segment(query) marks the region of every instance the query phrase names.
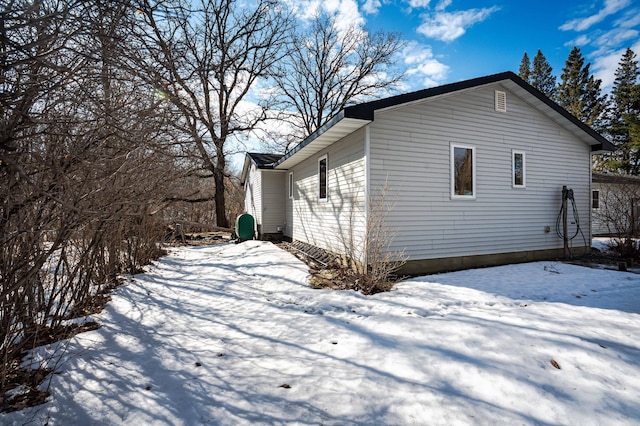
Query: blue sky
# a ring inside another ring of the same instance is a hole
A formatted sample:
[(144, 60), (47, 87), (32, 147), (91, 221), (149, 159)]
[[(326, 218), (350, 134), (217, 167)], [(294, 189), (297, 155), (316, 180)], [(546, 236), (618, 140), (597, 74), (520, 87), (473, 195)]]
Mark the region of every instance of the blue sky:
[[(292, 7), (301, 25), (319, 10), (337, 14), (339, 22), (347, 24), (356, 23), (373, 31), (380, 30), (401, 32), (407, 43), (406, 48), (400, 53), (399, 66), (406, 70), (405, 85), (399, 90), (406, 92), (506, 71), (517, 72), (524, 52), (532, 59), (540, 48), (553, 68), (553, 73), (559, 78), (567, 57), (574, 45), (580, 48), (587, 62), (591, 62), (591, 72), (603, 81), (602, 88), (605, 93), (610, 91), (616, 69), (623, 53), (628, 46), (640, 57), (640, 0), (407, 0), (284, 0)], [(257, 151), (266, 149), (254, 140), (246, 145)], [(232, 161), (236, 169), (242, 168), (240, 155)]]
[(559, 77), (568, 54), (574, 45), (579, 47), (597, 78), (602, 79), (605, 92), (610, 89), (620, 57), (626, 48), (630, 47), (640, 56), (640, 2), (636, 0), (543, 0), (531, 1), (509, 0), (303, 0), (290, 0), (302, 16), (320, 8), (338, 15), (341, 22), (357, 22), (371, 30), (400, 31), (408, 44), (401, 57), (407, 70), (407, 88), (413, 90), (509, 70), (517, 72), (523, 53), (527, 52), (532, 60), (539, 48), (553, 67), (553, 72)]

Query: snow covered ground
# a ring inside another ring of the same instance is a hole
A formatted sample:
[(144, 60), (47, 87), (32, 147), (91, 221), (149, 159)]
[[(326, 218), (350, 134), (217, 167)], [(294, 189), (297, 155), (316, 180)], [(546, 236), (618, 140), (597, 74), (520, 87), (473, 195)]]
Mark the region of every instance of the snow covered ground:
[(0, 416), (0, 424), (127, 424), (216, 425), (295, 424), (458, 425), (473, 424), (613, 425), (640, 424), (640, 275), (580, 267), (561, 263), (542, 262), (427, 276), (402, 282), (392, 292), (366, 297), (354, 292), (309, 289), (305, 264), (269, 243), (251, 241), (246, 243), (177, 249), (117, 290), (104, 312), (96, 317), (103, 327), (72, 338), (51, 382), (49, 402), (41, 406)]

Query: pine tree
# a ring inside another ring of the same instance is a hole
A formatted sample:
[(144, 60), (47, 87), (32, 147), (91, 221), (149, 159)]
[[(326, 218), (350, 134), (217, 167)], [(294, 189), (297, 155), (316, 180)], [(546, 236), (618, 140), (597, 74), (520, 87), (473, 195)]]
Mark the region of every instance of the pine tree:
[(579, 48), (574, 47), (567, 58), (561, 77), (561, 82), (557, 89), (557, 102), (573, 115), (588, 125), (596, 128), (600, 127), (602, 115), (606, 107), (606, 95), (601, 95), (601, 80), (597, 79), (590, 75), (590, 63), (584, 64), (584, 59)]
[(610, 140), (618, 149), (603, 162), (601, 168), (612, 171), (636, 175), (640, 175), (640, 85), (638, 81), (640, 77), (640, 69), (634, 52), (629, 47), (623, 55), (615, 74), (616, 78), (611, 92), (612, 98), (612, 104), (609, 111), (607, 132)]
[(525, 51), (520, 64), (519, 71), (519, 76), (525, 81), (529, 83), (530, 83), (530, 75), (531, 69), (530, 60), (528, 55), (526, 51)]
[(556, 95), (556, 77), (552, 73), (552, 68), (540, 50), (538, 50), (533, 62), (533, 67), (529, 76), (531, 84), (551, 99), (555, 101)]

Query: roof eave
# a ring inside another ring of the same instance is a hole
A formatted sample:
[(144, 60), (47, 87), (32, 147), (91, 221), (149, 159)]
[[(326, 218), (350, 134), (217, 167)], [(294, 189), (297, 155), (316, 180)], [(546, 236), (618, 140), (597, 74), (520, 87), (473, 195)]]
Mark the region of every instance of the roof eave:
[(373, 120), (345, 117), (344, 109), (334, 117), (295, 147), (289, 151), (278, 161), (274, 165), (274, 169), (279, 170), (287, 169), (319, 152), (340, 139), (363, 127)]
[(243, 168), (240, 181), (241, 185), (245, 184), (249, 169), (251, 160), (249, 155), (247, 154), (249, 153), (245, 153), (245, 158), (243, 166)]

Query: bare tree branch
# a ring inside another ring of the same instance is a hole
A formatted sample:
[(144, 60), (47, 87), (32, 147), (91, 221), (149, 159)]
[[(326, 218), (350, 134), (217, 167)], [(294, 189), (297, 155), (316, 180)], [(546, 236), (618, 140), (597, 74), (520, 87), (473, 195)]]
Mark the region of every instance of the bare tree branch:
[(271, 75), (273, 66), (283, 55), (290, 20), (276, 0), (259, 0), (250, 8), (235, 0), (161, 1), (139, 0), (141, 30), (135, 30), (141, 44), (149, 55), (149, 59), (143, 58), (143, 76), (150, 84), (154, 84), (182, 116), (176, 126), (190, 136), (188, 143), (194, 146), (203, 167), (213, 175), (215, 186), (216, 220), (218, 225), (226, 227), (229, 221), (226, 216), (225, 179), (229, 143), (240, 135), (253, 129), (266, 118), (267, 104), (255, 102), (253, 108), (245, 108), (253, 99), (252, 90), (258, 80)]
[(295, 139), (288, 139), (284, 148), (288, 149), (292, 143), (301, 140), (322, 126), (347, 105), (380, 93), (393, 91), (396, 85), (402, 77), (402, 73), (394, 71), (394, 55), (404, 46), (399, 34), (379, 32), (371, 34), (365, 30), (355, 26), (340, 30), (337, 25), (335, 16), (317, 15), (306, 32), (299, 33), (295, 32), (291, 34), (289, 55), (280, 62), (276, 81), (282, 107), (291, 113), (288, 119), (295, 132)]

